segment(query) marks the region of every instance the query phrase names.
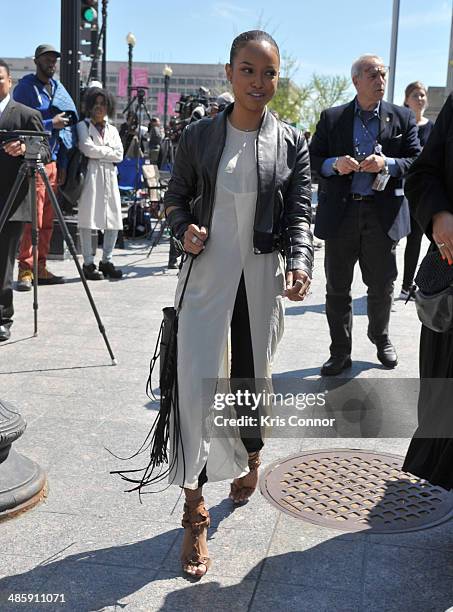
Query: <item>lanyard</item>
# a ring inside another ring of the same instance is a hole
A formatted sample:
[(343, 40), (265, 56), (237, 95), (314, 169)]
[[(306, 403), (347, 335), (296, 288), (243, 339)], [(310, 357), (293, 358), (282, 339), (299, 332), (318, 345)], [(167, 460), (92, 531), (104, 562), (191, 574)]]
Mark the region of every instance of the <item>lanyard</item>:
[[(379, 116), (374, 114), (365, 122), (362, 115), (360, 110), (357, 114), (364, 131), (364, 134), (367, 140), (372, 143), (373, 153), (380, 154), (381, 145), (378, 143), (377, 136), (375, 137), (371, 134), (368, 128), (368, 124), (371, 120), (375, 118), (379, 119)], [(358, 138), (356, 138), (354, 147), (356, 155), (356, 158), (360, 161), (365, 158), (368, 154), (364, 152), (360, 153), (360, 146), (361, 144)]]

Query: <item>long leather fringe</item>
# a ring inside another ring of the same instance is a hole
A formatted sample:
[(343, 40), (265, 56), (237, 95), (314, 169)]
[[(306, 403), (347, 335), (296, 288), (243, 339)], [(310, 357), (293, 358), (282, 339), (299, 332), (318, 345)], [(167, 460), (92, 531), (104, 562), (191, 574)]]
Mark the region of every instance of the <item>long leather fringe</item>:
[[(164, 318), (160, 328), (154, 353), (150, 361), (150, 370), (146, 386), (147, 396), (156, 400), (152, 385), (152, 377), (157, 361), (161, 355), (162, 343), (165, 335), (169, 340), (166, 348), (164, 362), (160, 362), (160, 409), (150, 430), (138, 451), (129, 457), (119, 457), (112, 453), (117, 459), (130, 460), (143, 453), (149, 451), (150, 457), (147, 467), (130, 470), (116, 470), (109, 473), (119, 475), (125, 481), (134, 485), (125, 492), (138, 491), (140, 496), (145, 493), (160, 492), (151, 490), (143, 491), (145, 487), (159, 483), (176, 474), (180, 458), (183, 463), (183, 482), (185, 482), (185, 458), (181, 430), (177, 362), (178, 353), (177, 346), (178, 320), (182, 302), (193, 263), (192, 258), (177, 309), (169, 308), (164, 309)], [(169, 463), (168, 449), (170, 438), (173, 452)], [(167, 335), (165, 328), (166, 319), (171, 325)], [(131, 476), (137, 473), (137, 477)]]

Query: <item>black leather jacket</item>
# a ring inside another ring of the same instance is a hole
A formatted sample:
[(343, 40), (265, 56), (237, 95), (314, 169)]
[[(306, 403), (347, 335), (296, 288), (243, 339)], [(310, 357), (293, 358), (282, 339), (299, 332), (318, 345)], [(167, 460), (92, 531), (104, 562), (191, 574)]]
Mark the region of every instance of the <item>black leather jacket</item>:
[[(275, 118), (270, 112), (266, 111), (258, 133), (257, 146), (258, 191), (254, 224), (253, 244), (255, 254), (269, 253), (278, 248), (285, 254), (287, 270), (304, 270), (311, 278), (313, 263), (313, 247), (310, 227), (311, 217), (311, 192), (309, 154), (304, 136), (297, 130)], [(203, 119), (186, 127), (181, 137), (170, 182), (164, 201), (166, 209), (175, 206), (179, 209), (168, 214), (168, 221), (175, 237), (181, 239), (190, 222), (206, 227), (209, 235), (215, 198), (215, 189), (218, 167), (225, 143), (227, 115), (234, 109), (232, 104), (214, 118)]]

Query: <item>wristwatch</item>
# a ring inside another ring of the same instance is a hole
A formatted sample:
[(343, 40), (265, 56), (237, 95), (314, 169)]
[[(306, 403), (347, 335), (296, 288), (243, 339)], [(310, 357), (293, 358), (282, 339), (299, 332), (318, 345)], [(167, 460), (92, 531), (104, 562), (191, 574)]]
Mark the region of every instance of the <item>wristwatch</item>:
[(337, 167), (337, 163), (339, 159), (340, 158), (336, 157), (332, 165), (332, 169), (336, 175), (340, 175), (340, 173)]

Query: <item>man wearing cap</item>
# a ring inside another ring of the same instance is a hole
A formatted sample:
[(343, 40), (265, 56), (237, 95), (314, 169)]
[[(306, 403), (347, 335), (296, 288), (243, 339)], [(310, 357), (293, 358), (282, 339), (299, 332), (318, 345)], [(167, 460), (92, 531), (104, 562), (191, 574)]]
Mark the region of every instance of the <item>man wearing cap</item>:
[[(14, 89), (13, 96), (16, 101), (39, 111), (43, 120), (44, 128), (52, 134), (49, 143), (52, 156), (50, 163), (46, 164), (46, 172), (53, 190), (56, 191), (58, 185), (64, 182), (67, 164), (67, 153), (75, 144), (73, 132), (69, 126), (77, 123), (78, 117), (76, 108), (68, 92), (60, 82), (53, 78), (60, 53), (51, 45), (43, 44), (36, 47), (34, 59), (37, 73), (24, 76)], [(38, 244), (38, 284), (62, 284), (65, 278), (51, 274), (46, 265), (53, 228), (54, 212), (42, 178), (38, 176), (36, 182), (39, 237)], [(17, 289), (21, 291), (31, 290), (33, 278), (33, 268), (31, 226), (28, 222), (24, 229), (19, 251), (19, 271)]]

